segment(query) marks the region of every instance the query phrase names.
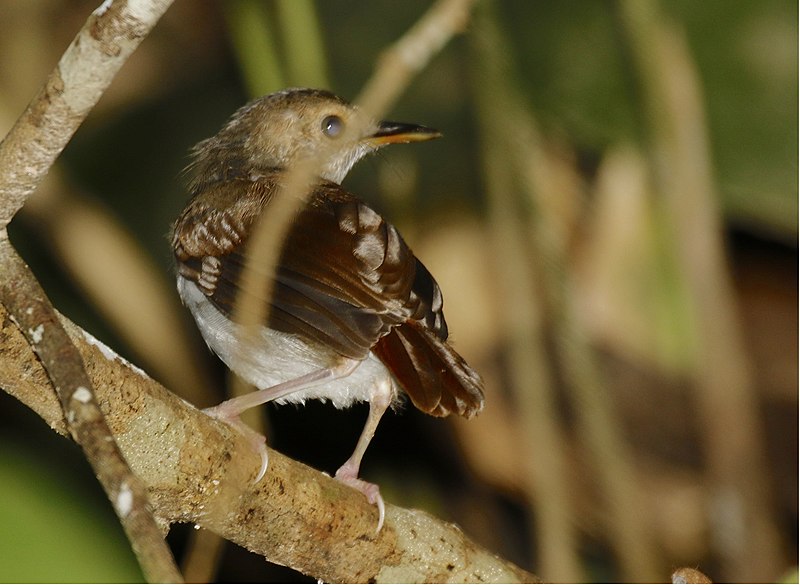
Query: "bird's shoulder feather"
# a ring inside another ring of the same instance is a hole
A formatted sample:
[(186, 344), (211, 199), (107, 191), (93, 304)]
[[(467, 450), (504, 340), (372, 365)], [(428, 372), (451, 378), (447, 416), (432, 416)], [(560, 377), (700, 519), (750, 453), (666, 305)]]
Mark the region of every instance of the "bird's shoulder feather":
[[(392, 327), (408, 319), (422, 319), (441, 337), (446, 338), (446, 325), (441, 314), (441, 294), (436, 283), (393, 226), (367, 205), (337, 184), (321, 181), (292, 221), (276, 270), (269, 325), (292, 332), (296, 331), (329, 344), (348, 357), (364, 357), (379, 338)], [(280, 175), (276, 173), (249, 179), (234, 179), (209, 185), (195, 196), (174, 225), (172, 242), (180, 274), (196, 283), (224, 315), (230, 316), (240, 284), (239, 279), (245, 261), (246, 245), (260, 215), (269, 205), (280, 183)]]

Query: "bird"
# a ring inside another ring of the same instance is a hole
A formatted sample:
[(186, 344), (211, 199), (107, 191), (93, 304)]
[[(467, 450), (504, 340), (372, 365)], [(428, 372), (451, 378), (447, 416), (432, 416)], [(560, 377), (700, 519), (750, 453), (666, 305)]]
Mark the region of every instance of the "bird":
[[(329, 401), (339, 410), (357, 402), (369, 402), (368, 418), (351, 457), (334, 473), (337, 480), (361, 492), (378, 510), (378, 531), (384, 523), (385, 506), (377, 485), (358, 478), (362, 459), (387, 408), (401, 404), (405, 395), (417, 409), (437, 417), (456, 414), (469, 418), (484, 409), (483, 379), (450, 345), (441, 292), (434, 277), (410, 249), (394, 225), (341, 185), (351, 168), (363, 157), (389, 144), (418, 142), (440, 137), (440, 132), (421, 125), (386, 121), (362, 123), (355, 140), (342, 141), (346, 129), (358, 120), (359, 108), (325, 89), (291, 88), (259, 97), (237, 110), (215, 136), (199, 142), (191, 151), (191, 163), (187, 166), (189, 201), (172, 227), (171, 241), (176, 263), (178, 292), (209, 348), (236, 374), (257, 390), (221, 403), (206, 412), (246, 432), (238, 416), (244, 411), (266, 402), (303, 404), (307, 400)], [(233, 316), (249, 239), (261, 215), (267, 214), (289, 168), (325, 149), (330, 155), (320, 166), (309, 195), (293, 217), (274, 271), (271, 296), (258, 301), (270, 305), (266, 321), (258, 324), (257, 342), (245, 344)], [(266, 470), (265, 439), (257, 434), (264, 456), (257, 482)]]

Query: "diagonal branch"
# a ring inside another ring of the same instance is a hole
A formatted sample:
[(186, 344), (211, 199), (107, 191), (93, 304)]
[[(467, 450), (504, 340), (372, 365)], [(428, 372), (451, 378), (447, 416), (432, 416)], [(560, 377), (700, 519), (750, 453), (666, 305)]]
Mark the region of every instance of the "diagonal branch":
[(61, 326), (56, 314), (40, 285), (23, 261), (19, 258), (7, 239), (6, 230), (0, 232), (0, 272), (4, 276), (0, 284), (0, 299), (8, 310), (9, 316), (25, 334), (27, 341), (39, 357), (52, 384), (47, 384), (45, 390), (52, 399), (56, 398), (51, 390), (54, 386), (63, 410), (56, 413), (60, 422), (66, 419), (71, 436), (81, 446), (99, 481), (111, 501), (147, 579), (152, 582), (178, 582), (182, 580), (170, 551), (148, 506), (146, 489), (127, 464), (115, 442), (96, 400), (93, 384), (87, 375), (80, 355)]
[[(241, 434), (209, 417), (170, 392), (62, 316), (61, 321), (81, 355), (113, 435), (137, 476), (146, 484), (155, 513), (167, 522), (190, 522), (209, 529), (234, 542), (271, 560), (328, 582), (533, 582), (539, 579), (478, 546), (453, 525), (441, 521), (423, 512), (387, 505), (386, 523), (380, 534), (375, 535), (375, 510), (361, 495), (325, 475), (270, 450), (270, 473), (256, 485), (252, 483), (258, 467), (257, 457)], [(56, 431), (67, 434), (62, 412), (40, 363), (36, 361), (21, 331), (9, 321), (7, 311), (0, 305), (0, 386), (34, 410)]]
[[(82, 446), (121, 519), (150, 581), (178, 581), (180, 577), (147, 505), (145, 483), (156, 515), (166, 523), (192, 521), (275, 561), (329, 581), (533, 581), (535, 577), (477, 547), (457, 529), (422, 513), (390, 507), (385, 530), (374, 537), (374, 510), (358, 494), (308, 468), (273, 453), (269, 478), (254, 488), (252, 473), (258, 467), (247, 457), (230, 455), (235, 451), (250, 452), (240, 435), (213, 421), (168, 392), (67, 321), (72, 343), (36, 280), (11, 247), (4, 229), (34, 190), (123, 63), (170, 4), (169, 0), (117, 0), (104, 2), (89, 19), (39, 93), (0, 146), (0, 269), (6, 278), (0, 285), (0, 386), (36, 410), (54, 428), (71, 434)], [(440, 0), (438, 18), (441, 26), (450, 14), (462, 14), (439, 32), (432, 26), (416, 28), (422, 52), (409, 67), (400, 68), (407, 79), (463, 25), (465, 9), (473, 0)], [(51, 383), (57, 389), (61, 407), (52, 392)], [(403, 83), (391, 87), (396, 96)], [(31, 354), (31, 347), (39, 356), (41, 363)], [(304, 173), (313, 175), (310, 163)], [(385, 105), (394, 97), (384, 95)]]
[(145, 488), (128, 466), (116, 444), (95, 398), (95, 391), (79, 354), (62, 328), (53, 308), (36, 279), (11, 246), (5, 228), (39, 184), (67, 143), (127, 59), (170, 4), (171, 0), (118, 0), (104, 3), (94, 11), (68, 48), (40, 91), (0, 145), (0, 274), (0, 299), (13, 319), (25, 333), (31, 346), (40, 358), (62, 404), (71, 435), (80, 444), (122, 523), (147, 579), (156, 582), (176, 582), (182, 580), (170, 551), (148, 506)]
[(170, 5), (172, 0), (107, 0), (94, 11), (65, 52), (39, 92), (0, 144), (0, 228), (5, 228), (39, 184), (80, 125), (108, 87), (122, 66)]

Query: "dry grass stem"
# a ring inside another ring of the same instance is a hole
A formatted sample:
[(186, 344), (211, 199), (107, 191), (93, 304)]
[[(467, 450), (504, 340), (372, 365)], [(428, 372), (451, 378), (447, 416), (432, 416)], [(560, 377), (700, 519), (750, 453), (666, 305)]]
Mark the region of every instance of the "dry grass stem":
[(623, 0), (619, 2), (628, 40), (644, 98), (642, 104), (647, 133), (652, 179), (665, 203), (679, 268), (688, 287), (697, 348), (693, 375), (705, 441), (712, 514), (712, 544), (723, 561), (725, 579), (732, 581), (757, 582), (775, 579), (774, 568), (782, 565), (775, 511), (771, 507), (764, 438), (753, 381), (752, 366), (745, 347), (724, 247), (722, 221), (713, 176), (701, 86), (686, 40), (677, 25), (662, 14), (656, 1)]

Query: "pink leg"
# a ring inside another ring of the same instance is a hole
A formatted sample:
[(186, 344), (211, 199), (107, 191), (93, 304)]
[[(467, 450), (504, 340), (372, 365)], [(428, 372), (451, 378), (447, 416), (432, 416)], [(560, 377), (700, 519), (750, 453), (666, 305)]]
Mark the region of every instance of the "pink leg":
[(254, 431), (240, 420), (240, 415), (245, 411), (256, 406), (281, 398), (295, 392), (318, 384), (347, 376), (359, 365), (361, 361), (347, 359), (330, 368), (318, 370), (291, 380), (276, 385), (227, 400), (216, 406), (204, 409), (205, 413), (212, 417), (225, 422), (232, 426), (247, 438), (253, 448), (261, 457), (262, 463), (255, 481), (257, 484), (263, 477), (268, 467), (268, 456), (265, 437)]
[(379, 515), (377, 533), (383, 526), (385, 514), (385, 506), (379, 490), (379, 486), (365, 481), (358, 478), (361, 462), (365, 452), (375, 433), (380, 420), (391, 402), (393, 395), (392, 380), (386, 379), (379, 382), (372, 393), (370, 400), (370, 407), (368, 417), (353, 454), (337, 471), (335, 475), (336, 479), (345, 484), (352, 487), (364, 494), (368, 502), (377, 506)]
[(227, 400), (214, 407), (209, 408), (204, 411), (214, 417), (224, 420), (237, 417), (250, 408), (281, 398), (295, 392), (324, 382), (338, 379), (349, 375), (361, 363), (359, 360), (343, 359), (340, 363), (330, 368), (317, 370), (294, 379)]

